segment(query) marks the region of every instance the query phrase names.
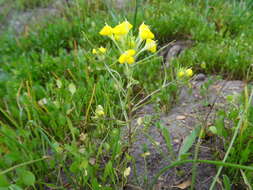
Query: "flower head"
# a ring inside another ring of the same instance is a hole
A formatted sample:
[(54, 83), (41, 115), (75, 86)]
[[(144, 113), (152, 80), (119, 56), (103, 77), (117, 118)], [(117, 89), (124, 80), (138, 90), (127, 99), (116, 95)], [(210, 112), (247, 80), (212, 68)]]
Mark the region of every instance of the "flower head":
[(144, 153), (140, 155), (143, 157), (145, 157), (150, 156), (150, 152), (144, 152)]
[(95, 54), (93, 55), (97, 54), (97, 50), (95, 49), (93, 49), (92, 52), (92, 54)]
[(185, 73), (184, 71), (179, 71), (177, 74), (178, 78), (180, 78), (184, 77)]
[(120, 56), (118, 60), (121, 64), (126, 63), (131, 64), (135, 62), (135, 60), (133, 56), (137, 53), (136, 52), (134, 49), (130, 49), (126, 51)]
[(206, 69), (206, 63), (204, 61), (202, 64), (201, 62), (201, 67), (202, 69)]
[(137, 53), (136, 52), (134, 49), (130, 49), (125, 52), (128, 56), (133, 56)]
[(150, 30), (149, 26), (148, 26), (143, 23), (142, 23), (139, 28), (139, 35), (142, 40), (153, 39), (154, 37), (154, 35)]
[(185, 75), (188, 77), (190, 77), (194, 74), (193, 73), (192, 69), (188, 69), (185, 71)]
[(99, 33), (100, 35), (105, 36), (109, 36), (113, 34), (113, 28), (111, 26), (107, 25), (103, 27)]
[(126, 177), (129, 176), (131, 171), (131, 168), (129, 167), (125, 169), (123, 174), (125, 178)]
[(96, 118), (103, 117), (105, 115), (104, 108), (100, 105), (99, 104), (96, 108), (95, 112), (95, 116)]
[(153, 53), (157, 51), (157, 45), (155, 41), (151, 39), (147, 39), (146, 41), (146, 45), (145, 45), (148, 50)]
[(113, 28), (113, 34), (117, 36), (118, 37), (122, 35), (124, 35), (128, 33), (133, 26), (127, 21), (125, 21), (121, 23)]
[(188, 69), (184, 68), (180, 68), (177, 74), (178, 78), (185, 78), (185, 77), (189, 78), (193, 76), (193, 72), (191, 68)]
[(119, 58), (119, 60), (118, 60), (121, 64), (126, 63), (130, 64), (134, 63), (135, 60), (134, 57), (124, 54), (122, 54)]
[(98, 50), (103, 54), (107, 51), (107, 49), (103, 47), (100, 47)]

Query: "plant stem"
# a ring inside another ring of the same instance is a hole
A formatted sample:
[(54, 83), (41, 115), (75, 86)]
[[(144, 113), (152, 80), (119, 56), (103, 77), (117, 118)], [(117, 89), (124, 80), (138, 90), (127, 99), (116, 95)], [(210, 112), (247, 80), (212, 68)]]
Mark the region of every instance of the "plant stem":
[(153, 179), (149, 188), (149, 190), (150, 190), (154, 189), (152, 188), (156, 183), (158, 179), (163, 173), (172, 168), (183, 164), (190, 163), (205, 163), (209, 164), (218, 165), (226, 167), (231, 167), (241, 169), (253, 171), (253, 167), (230, 163), (225, 163), (221, 161), (205, 160), (182, 160), (174, 162), (170, 165), (165, 167), (159, 171), (157, 175)]
[(135, 31), (137, 18), (139, 3), (139, 0), (135, 0), (135, 9), (134, 16), (133, 27)]
[(0, 172), (0, 175), (3, 175), (17, 168), (31, 164), (37, 162), (47, 159), (51, 158), (49, 156), (45, 156), (39, 159), (29, 161), (19, 164), (16, 165), (5, 170)]

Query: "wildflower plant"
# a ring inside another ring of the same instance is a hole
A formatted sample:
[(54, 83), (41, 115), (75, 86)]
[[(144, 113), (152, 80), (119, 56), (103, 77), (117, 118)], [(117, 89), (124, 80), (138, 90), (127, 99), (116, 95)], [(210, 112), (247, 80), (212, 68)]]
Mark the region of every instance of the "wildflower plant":
[[(107, 38), (111, 40), (113, 45), (110, 48), (109, 44), (106, 49), (102, 47), (93, 49), (92, 52), (100, 62), (103, 62), (104, 66), (112, 78), (115, 84), (115, 89), (118, 93), (118, 96), (120, 101), (120, 105), (124, 119), (124, 125), (127, 126), (128, 132), (128, 144), (131, 145), (132, 130), (131, 129), (132, 112), (133, 112), (135, 108), (140, 106), (139, 104), (135, 105), (133, 95), (133, 86), (140, 82), (133, 78), (133, 74), (136, 66), (148, 60), (152, 57), (156, 55), (157, 49), (157, 43), (155, 40), (155, 36), (151, 30), (149, 26), (144, 23), (141, 24), (138, 29), (138, 34), (134, 36), (133, 29), (133, 25), (126, 20), (113, 27), (106, 24), (99, 32), (100, 35)], [(95, 117), (100, 118), (104, 116), (104, 112), (101, 108), (101, 106), (98, 106), (95, 112)], [(122, 175), (124, 179), (129, 175), (131, 171), (130, 167), (126, 167)], [(108, 57), (112, 60), (113, 64), (109, 65), (105, 58)], [(111, 56), (109, 52), (115, 52), (115, 56)], [(119, 70), (123, 71), (123, 74), (119, 72)], [(147, 55), (146, 57), (143, 55)], [(114, 69), (119, 68), (121, 69)]]
[[(154, 40), (155, 36), (151, 30), (149, 26), (143, 23), (139, 26), (139, 30), (138, 35), (134, 35), (132, 31), (133, 25), (126, 20), (113, 27), (107, 24), (100, 30), (99, 34), (105, 37), (107, 37), (112, 41), (116, 48), (115, 47), (118, 57), (116, 61), (115, 59), (115, 64), (119, 64), (123, 68), (127, 83), (123, 84), (122, 76), (116, 71), (111, 68), (106, 64), (104, 65), (109, 72), (115, 81), (116, 82), (116, 86), (119, 92), (121, 103), (122, 110), (126, 121), (129, 121), (130, 114), (132, 87), (133, 85), (138, 84), (137, 80), (133, 79), (133, 74), (134, 68), (140, 63), (147, 60), (151, 57), (154, 56), (157, 51), (157, 42)], [(151, 56), (150, 54), (147, 58), (140, 59), (140, 55), (144, 52), (150, 52)], [(94, 54), (98, 54), (98, 51), (103, 52), (99, 49), (93, 49), (92, 52)], [(107, 53), (105, 51), (102, 53)], [(127, 123), (130, 125), (130, 122)]]
[[(167, 82), (167, 71), (165, 71), (163, 82), (162, 86), (148, 95), (138, 102), (136, 104), (133, 89), (134, 85), (139, 84), (139, 81), (134, 78), (134, 73), (139, 65), (147, 61), (157, 55), (157, 42), (154, 35), (149, 26), (144, 23), (141, 24), (138, 29), (138, 33), (135, 35), (132, 24), (126, 20), (113, 27), (106, 24), (99, 32), (100, 35), (109, 39), (112, 41), (112, 45), (106, 45), (107, 49), (102, 47), (93, 49), (92, 53), (100, 63), (104, 63), (104, 68), (108, 71), (114, 82), (114, 86), (119, 98), (121, 111), (124, 118), (123, 125), (127, 127), (128, 131), (128, 141), (127, 146), (131, 146), (133, 133), (132, 126), (133, 112), (145, 104), (144, 102), (158, 92), (174, 83), (179, 86), (189, 81), (193, 74), (192, 68), (180, 68), (175, 70), (178, 72), (176, 77), (172, 77), (174, 80)], [(100, 105), (96, 107), (94, 119), (102, 119), (106, 116), (102, 106)], [(123, 170), (122, 178), (124, 181), (129, 174), (130, 176), (131, 169), (126, 167)], [(112, 64), (109, 64), (106, 58), (112, 60)], [(173, 68), (178, 68), (175, 64)], [(148, 156), (149, 152), (144, 155)]]

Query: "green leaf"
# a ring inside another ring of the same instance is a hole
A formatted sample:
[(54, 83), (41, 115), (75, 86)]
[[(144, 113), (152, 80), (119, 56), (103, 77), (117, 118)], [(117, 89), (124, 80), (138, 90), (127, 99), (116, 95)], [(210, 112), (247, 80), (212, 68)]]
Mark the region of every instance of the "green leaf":
[(92, 178), (91, 181), (92, 189), (96, 190), (100, 190), (101, 189), (98, 182), (96, 178)]
[(29, 186), (34, 185), (34, 184), (36, 180), (36, 179), (33, 173), (29, 171), (25, 171), (21, 174), (20, 178), (21, 182), (26, 185)]
[(225, 188), (225, 190), (231, 190), (231, 183), (227, 175), (223, 175), (223, 181)]
[(185, 138), (181, 147), (180, 148), (178, 156), (179, 161), (180, 160), (182, 155), (186, 154), (190, 148), (191, 148), (195, 141), (195, 140), (198, 136), (200, 131), (200, 127), (198, 125), (192, 132), (192, 133)]
[(0, 175), (0, 187), (8, 187), (10, 185), (8, 181), (8, 180), (5, 175)]
[(15, 184), (14, 184), (10, 186), (8, 190), (22, 190), (24, 189)]
[(9, 188), (7, 187), (0, 187), (0, 190), (9, 190)]
[(217, 128), (215, 126), (211, 126), (208, 128), (210, 132), (211, 131), (213, 134), (217, 134)]
[(175, 156), (173, 146), (171, 142), (171, 139), (169, 130), (164, 126), (160, 123), (157, 123), (158, 127), (159, 128), (161, 129), (163, 137), (165, 140), (167, 147), (167, 149), (170, 154), (173, 158), (174, 160)]
[(74, 173), (76, 173), (80, 171), (79, 168), (80, 166), (80, 162), (79, 161), (75, 161), (71, 164), (70, 169), (70, 171)]

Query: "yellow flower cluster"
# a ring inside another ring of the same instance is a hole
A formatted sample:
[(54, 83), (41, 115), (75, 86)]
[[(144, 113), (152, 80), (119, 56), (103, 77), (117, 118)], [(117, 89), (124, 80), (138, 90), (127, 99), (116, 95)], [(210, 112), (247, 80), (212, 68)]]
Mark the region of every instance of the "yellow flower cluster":
[[(157, 50), (157, 44), (155, 40), (154, 39), (154, 35), (151, 31), (148, 25), (147, 25), (143, 23), (139, 26), (139, 33), (137, 37), (133, 36), (133, 34), (128, 32), (134, 27), (126, 20), (124, 22), (120, 23), (114, 27), (112, 27), (106, 24), (100, 31), (99, 34), (103, 36), (107, 36), (111, 38), (121, 53), (120, 57), (118, 59), (119, 63), (123, 64), (124, 63), (133, 64), (139, 54), (145, 51), (149, 51), (154, 54)], [(97, 54), (97, 50), (93, 50), (93, 54)], [(100, 52), (102, 52), (101, 49)]]
[(146, 44), (145, 45), (146, 49), (153, 53), (155, 53), (157, 50), (157, 45), (155, 41), (151, 39), (154, 39), (154, 35), (151, 31), (149, 27), (150, 26), (148, 26), (143, 23), (142, 23), (139, 28), (139, 36), (141, 40), (146, 40)]
[(188, 77), (192, 77), (193, 76), (193, 72), (192, 69), (185, 69), (187, 70), (181, 69), (177, 74), (178, 78)]
[(92, 54), (96, 55), (94, 54), (100, 54), (98, 53), (104, 54), (107, 50), (107, 49), (103, 47), (99, 47), (101, 48), (95, 49), (92, 50)]
[(96, 108), (95, 113), (95, 118), (99, 118), (105, 116), (104, 108), (100, 105), (99, 104)]
[(135, 56), (136, 52), (134, 49), (132, 49), (125, 51), (119, 58), (119, 60), (118, 58), (119, 63), (123, 64), (124, 63), (133, 64), (135, 61), (134, 54)]
[(128, 34), (128, 33), (132, 28), (133, 27), (128, 21), (124, 21), (113, 28), (112, 27), (108, 25), (104, 26), (100, 32), (98, 33), (103, 36), (115, 37), (115, 39), (119, 39), (122, 36)]

